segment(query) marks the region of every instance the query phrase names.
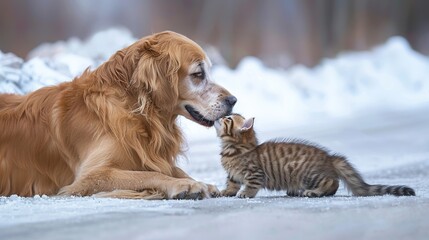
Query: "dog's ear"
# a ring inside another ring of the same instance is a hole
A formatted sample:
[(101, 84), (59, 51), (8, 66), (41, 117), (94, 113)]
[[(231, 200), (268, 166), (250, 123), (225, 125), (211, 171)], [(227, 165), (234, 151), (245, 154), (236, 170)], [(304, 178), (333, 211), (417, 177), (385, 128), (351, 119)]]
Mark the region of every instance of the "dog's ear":
[[(155, 105), (166, 110), (173, 110), (178, 99), (178, 72), (180, 68), (180, 62), (176, 53), (167, 45), (171, 43), (158, 42), (154, 37), (153, 39), (143, 40), (141, 47), (141, 55), (133, 75), (131, 83), (135, 89), (143, 94), (148, 94)], [(165, 109), (166, 107), (170, 107), (172, 109)]]
[(95, 70), (95, 74), (104, 82), (112, 83), (116, 83), (120, 85), (125, 88), (129, 88), (133, 74), (142, 55), (142, 48), (138, 47), (137, 42), (128, 47), (118, 51), (114, 54), (101, 66)]

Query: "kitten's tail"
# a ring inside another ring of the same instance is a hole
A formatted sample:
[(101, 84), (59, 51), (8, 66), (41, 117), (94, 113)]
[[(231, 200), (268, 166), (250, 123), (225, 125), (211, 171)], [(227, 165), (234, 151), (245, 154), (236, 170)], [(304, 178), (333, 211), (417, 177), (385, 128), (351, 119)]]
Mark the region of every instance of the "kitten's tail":
[(335, 155), (331, 157), (334, 159), (332, 160), (335, 171), (339, 176), (342, 181), (346, 183), (346, 187), (356, 196), (371, 196), (384, 195), (388, 194), (398, 196), (415, 196), (415, 192), (412, 188), (405, 186), (399, 186), (377, 185), (370, 185), (365, 182), (362, 177), (356, 169), (342, 156)]

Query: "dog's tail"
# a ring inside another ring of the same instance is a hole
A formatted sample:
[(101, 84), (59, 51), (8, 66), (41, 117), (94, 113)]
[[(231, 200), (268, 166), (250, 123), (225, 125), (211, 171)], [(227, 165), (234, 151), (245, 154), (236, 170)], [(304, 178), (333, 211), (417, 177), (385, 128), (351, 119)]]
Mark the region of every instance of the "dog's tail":
[(333, 164), (335, 171), (339, 176), (341, 180), (345, 182), (348, 189), (356, 196), (373, 196), (384, 195), (388, 194), (398, 196), (415, 196), (415, 192), (412, 188), (405, 186), (399, 186), (377, 185), (370, 185), (365, 182), (359, 173), (343, 156), (332, 156), (333, 160)]
[(114, 190), (110, 192), (100, 192), (93, 195), (91, 196), (97, 197), (108, 198), (112, 198), (133, 199), (138, 199), (153, 200), (157, 200), (166, 199), (165, 194), (156, 190), (150, 189), (141, 191), (127, 190)]

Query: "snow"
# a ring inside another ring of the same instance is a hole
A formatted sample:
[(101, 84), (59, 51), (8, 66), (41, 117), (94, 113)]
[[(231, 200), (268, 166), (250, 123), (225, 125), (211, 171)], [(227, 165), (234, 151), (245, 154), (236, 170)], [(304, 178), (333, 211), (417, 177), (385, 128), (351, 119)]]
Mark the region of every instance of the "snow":
[[(266, 68), (261, 61), (255, 58), (245, 58), (235, 70), (224, 67), (218, 67), (214, 72), (215, 79), (223, 85), (227, 86), (233, 93), (237, 92), (238, 100), (246, 103), (237, 105), (237, 110), (246, 113), (253, 113), (262, 118), (264, 123), (282, 124), (286, 123), (293, 124), (308, 119), (312, 114), (325, 115), (335, 117), (346, 117), (363, 110), (395, 109), (429, 103), (429, 83), (426, 79), (429, 72), (429, 63), (428, 58), (412, 50), (404, 38), (398, 37), (393, 37), (383, 45), (368, 52), (352, 53), (343, 54), (334, 59), (327, 59), (314, 69), (310, 69), (302, 66), (297, 66), (285, 71)], [(255, 108), (262, 110), (255, 112)]]
[[(284, 192), (261, 191), (255, 199), (218, 198), (199, 201), (181, 200), (158, 201), (107, 199), (88, 197), (55, 197), (39, 196), (24, 198), (16, 196), (0, 197), (0, 239), (169, 239), (173, 238), (204, 239), (331, 239), (427, 239), (429, 206), (429, 89), (429, 58), (414, 51), (402, 37), (393, 37), (384, 44), (369, 51), (343, 53), (333, 59), (326, 59), (314, 68), (296, 66), (286, 70), (267, 68), (258, 58), (246, 57), (235, 70), (222, 65), (214, 66), (211, 75), (214, 80), (228, 89), (239, 99), (235, 111), (249, 117), (255, 117), (255, 127), (261, 141), (279, 137), (306, 139), (347, 156), (369, 183), (408, 185), (416, 190), (417, 197), (352, 197), (342, 186), (334, 197), (316, 199), (284, 197)], [(72, 39), (51, 44), (44, 44), (32, 51), (27, 62), (10, 53), (0, 53), (0, 92), (24, 94), (44, 86), (71, 80), (88, 67), (95, 68), (117, 50), (128, 45), (136, 40), (127, 29), (110, 29), (96, 34), (86, 40)], [(188, 140), (187, 159), (181, 159), (180, 164), (190, 175), (201, 181), (215, 184), (222, 190), (226, 175), (219, 162), (219, 142), (213, 129), (207, 129), (185, 119), (179, 119)]]

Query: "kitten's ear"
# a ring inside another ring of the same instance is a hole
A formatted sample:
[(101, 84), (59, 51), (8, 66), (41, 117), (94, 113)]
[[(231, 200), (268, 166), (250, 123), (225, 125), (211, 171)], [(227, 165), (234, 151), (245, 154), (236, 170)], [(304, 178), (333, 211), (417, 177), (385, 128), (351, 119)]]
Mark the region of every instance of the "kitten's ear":
[(243, 125), (240, 130), (240, 132), (244, 132), (249, 130), (253, 128), (254, 120), (255, 119), (253, 116), (252, 118), (246, 119)]

